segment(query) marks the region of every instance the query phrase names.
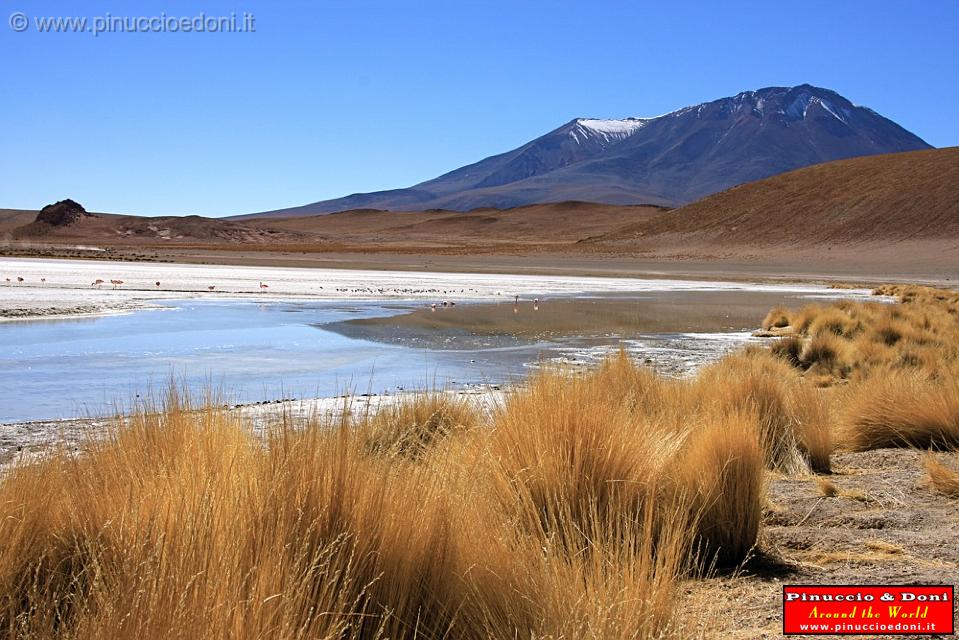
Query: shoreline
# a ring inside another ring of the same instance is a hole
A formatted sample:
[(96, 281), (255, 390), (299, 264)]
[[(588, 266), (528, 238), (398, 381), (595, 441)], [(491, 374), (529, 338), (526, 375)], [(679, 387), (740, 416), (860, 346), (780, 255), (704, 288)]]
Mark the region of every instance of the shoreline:
[[(672, 316), (689, 314), (688, 299), (712, 299), (710, 315), (730, 292), (751, 301), (757, 325), (776, 295), (804, 297), (811, 303), (822, 297), (871, 297), (869, 290), (831, 289), (822, 285), (631, 278), (510, 276), (474, 278), (471, 275), (432, 272), (421, 275), (416, 285), (409, 284), (408, 273), (278, 268), (268, 272), (277, 289), (263, 294), (250, 289), (261, 272), (233, 276), (229, 283), (231, 291), (198, 291), (201, 284), (235, 269), (200, 265), (162, 265), (163, 290), (129, 288), (145, 278), (142, 266), (128, 263), (88, 263), (85, 269), (78, 269), (75, 260), (0, 260), (0, 273), (18, 266), (27, 284), (0, 286), (0, 314), (15, 308), (19, 316), (0, 318), (0, 323), (85, 320), (164, 309), (162, 301), (189, 300), (275, 303), (293, 300), (420, 302), (422, 307), (386, 319), (348, 322), (349, 332), (365, 325), (364, 333), (393, 324), (401, 331), (442, 331), (444, 325), (456, 331), (457, 324), (468, 329), (478, 322), (489, 322), (488, 332), (567, 332), (585, 322), (608, 323), (614, 320), (627, 327), (623, 320), (645, 291), (665, 295)], [(58, 439), (56, 432), (76, 433), (66, 441), (78, 441), (82, 431), (95, 431), (116, 418), (90, 417), (27, 421), (0, 424), (0, 458), (11, 446), (31, 446), (36, 437), (49, 446)], [(340, 402), (359, 401), (370, 405), (368, 398), (399, 398), (424, 392), (423, 390), (302, 398), (296, 400), (269, 399), (230, 405), (230, 410), (254, 417), (270, 410), (327, 411)], [(601, 345), (571, 345), (558, 351), (552, 361), (559, 366), (589, 369), (609, 350)], [(669, 359), (675, 356), (655, 352), (662, 351), (667, 335), (660, 336), (662, 343), (652, 343), (646, 362), (673, 374), (685, 367), (692, 370), (722, 355), (711, 346), (679, 367)], [(544, 311), (534, 320), (544, 327), (506, 326), (518, 319), (524, 322), (528, 319), (510, 314), (501, 319), (501, 309), (510, 309), (513, 295), (522, 295), (524, 306), (532, 297), (554, 295), (553, 299), (544, 298)], [(87, 282), (94, 273), (113, 268), (121, 272), (127, 288), (91, 288), (77, 283)], [(451, 296), (465, 303), (435, 316), (429, 312), (427, 301)], [(643, 332), (636, 328), (633, 336), (621, 336), (627, 349), (641, 353)], [(673, 335), (681, 344), (689, 332), (710, 330), (706, 325), (675, 327)], [(322, 285), (308, 277), (320, 273), (337, 278)], [(568, 295), (594, 294), (578, 306)], [(444, 392), (475, 395), (474, 388), (444, 390)], [(742, 311), (734, 324), (753, 326)], [(648, 325), (647, 332), (662, 331), (665, 324)], [(497, 391), (514, 387), (511, 383), (494, 385)], [(46, 278), (42, 286), (28, 286), (35, 279)], [(711, 331), (730, 330), (730, 327), (718, 324)], [(651, 321), (661, 321), (653, 312)]]
[[(147, 309), (159, 301), (193, 299), (256, 301), (311, 300), (418, 300), (438, 302), (446, 298), (463, 301), (483, 301), (506, 300), (515, 295), (544, 296), (631, 293), (654, 290), (746, 290), (807, 293), (830, 291), (829, 285), (795, 281), (775, 283), (745, 276), (737, 280), (710, 280), (674, 277), (670, 274), (652, 274), (645, 276), (557, 275), (439, 271), (416, 271), (309, 267), (263, 267), (172, 263), (126, 262), (36, 258), (0, 258), (0, 322), (88, 318)], [(111, 287), (111, 280), (123, 282)]]
[[(101, 273), (105, 266), (120, 269), (125, 288), (93, 288), (76, 284), (89, 281), (94, 272), (77, 268), (75, 260), (0, 261), (0, 274), (14, 266), (25, 275), (25, 284), (0, 286), (0, 315), (15, 310), (17, 316), (0, 318), (0, 327), (19, 322), (85, 321), (143, 311), (169, 310), (162, 302), (187, 301), (257, 303), (311, 301), (403, 303), (407, 308), (385, 318), (340, 321), (320, 327), (344, 336), (402, 346), (422, 347), (451, 332), (475, 334), (481, 341), (496, 335), (528, 340), (558, 341), (546, 360), (574, 368), (588, 367), (612, 349), (623, 348), (639, 359), (679, 376), (746, 343), (747, 339), (710, 342), (695, 339), (695, 333), (754, 330), (770, 308), (792, 297), (812, 303), (827, 297), (874, 298), (868, 290), (826, 288), (821, 285), (626, 278), (516, 276), (475, 278), (469, 274), (427, 273), (412, 285), (404, 273), (353, 271), (322, 272), (338, 278), (317, 282), (315, 270), (286, 269), (237, 275), (230, 269), (229, 291), (199, 291), (201, 284), (225, 275), (222, 267), (166, 264), (161, 276), (162, 291), (143, 289), (143, 266), (103, 262), (95, 267)], [(435, 314), (430, 312), (429, 301), (449, 297), (463, 303)], [(250, 290), (266, 272), (277, 289), (263, 294)], [(5, 423), (9, 425), (42, 425), (69, 424), (72, 419), (42, 420)], [(543, 311), (532, 312), (531, 299), (542, 295)], [(512, 296), (521, 295), (522, 313), (516, 314)], [(322, 396), (304, 399), (315, 404), (330, 401), (331, 397)], [(585, 326), (605, 340), (582, 334)], [(47, 279), (41, 286), (28, 286), (40, 278)], [(540, 366), (531, 360), (528, 372)]]
[[(370, 412), (426, 394), (437, 393), (470, 398), (480, 411), (491, 411), (518, 385), (492, 384), (472, 387), (467, 389), (421, 390), (398, 391), (393, 393), (361, 393), (324, 397), (277, 399), (222, 405), (218, 407), (237, 420), (245, 421), (254, 433), (263, 434), (269, 427), (269, 423), (279, 416), (288, 416), (297, 424), (327, 421), (330, 425), (341, 419), (347, 413), (363, 416)], [(131, 414), (107, 416), (20, 421), (0, 424), (0, 478), (11, 468), (41, 459), (49, 452), (63, 446), (76, 452), (118, 430)]]

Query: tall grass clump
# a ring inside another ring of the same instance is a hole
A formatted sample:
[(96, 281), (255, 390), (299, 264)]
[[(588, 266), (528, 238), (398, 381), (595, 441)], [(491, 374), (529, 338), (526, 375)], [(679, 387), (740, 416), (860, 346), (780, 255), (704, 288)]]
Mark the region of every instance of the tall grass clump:
[(840, 417), (840, 436), (845, 446), (858, 451), (888, 447), (910, 447), (948, 449), (959, 447), (959, 379), (949, 374), (945, 379), (930, 379), (916, 371), (891, 371), (880, 376), (876, 375), (845, 390)]
[(683, 463), (677, 466), (677, 482), (682, 495), (689, 495), (695, 508), (697, 539), (704, 558), (726, 567), (742, 563), (754, 548), (758, 538), (762, 515), (762, 499), (765, 493), (763, 468), (766, 462), (766, 454), (758, 428), (759, 422), (754, 414), (741, 410), (719, 415), (691, 434), (681, 453)]
[(759, 435), (768, 467), (791, 473), (803, 472), (808, 467), (816, 471), (828, 471), (832, 444), (829, 420), (828, 405), (817, 391), (804, 382), (796, 370), (767, 351), (753, 350), (736, 355), (728, 356), (719, 362), (704, 369), (693, 384), (701, 405), (720, 408), (727, 411), (749, 411), (755, 416)]
[(456, 432), (475, 428), (480, 422), (480, 415), (475, 405), (466, 397), (434, 391), (403, 399), (380, 410), (364, 423), (364, 434), (367, 448), (371, 453), (390, 456), (397, 455), (414, 459), (420, 458), (430, 449)]
[(799, 356), (799, 361), (803, 367), (810, 371), (811, 375), (830, 375), (840, 378), (845, 378), (850, 370), (850, 345), (840, 337), (830, 332), (824, 332), (814, 336), (805, 344)]
[[(526, 391), (509, 398), (495, 418), (488, 442), (493, 494), (522, 532), (575, 554), (581, 554), (599, 521), (611, 540), (626, 539), (628, 530), (643, 529), (652, 548), (661, 548), (660, 537), (670, 536), (680, 519), (694, 536), (686, 543), (697, 549), (699, 556), (729, 567), (743, 561), (756, 542), (765, 462), (756, 415), (733, 411), (702, 411), (688, 383), (660, 378), (636, 368), (622, 355), (591, 376), (576, 378), (554, 372), (533, 377)], [(609, 377), (621, 373), (618, 387)]]
[(848, 308), (842, 308), (837, 305), (821, 310), (810, 323), (806, 331), (812, 338), (824, 335), (830, 335), (851, 338), (858, 334), (862, 329), (861, 323), (851, 315)]
[[(679, 445), (680, 435), (663, 432), (657, 423), (648, 421), (630, 407), (627, 394), (625, 402), (612, 402), (593, 380), (582, 381), (560, 374), (542, 374), (532, 379), (526, 391), (509, 397), (501, 411), (494, 417), (493, 431), (488, 440), (494, 495), (500, 496), (504, 511), (517, 506), (516, 520), (524, 530), (548, 538), (579, 531), (581, 536), (589, 530), (588, 520), (595, 517), (604, 519), (618, 513), (628, 520), (636, 519), (647, 502), (653, 501), (664, 466)], [(567, 543), (574, 547), (582, 542), (578, 536)], [(567, 521), (577, 525), (568, 529), (562, 525)]]
[(777, 329), (788, 327), (791, 322), (790, 316), (788, 310), (782, 307), (776, 307), (768, 312), (761, 324), (761, 327), (766, 330)]
[[(956, 446), (959, 367), (959, 293), (935, 288), (899, 285), (876, 288), (875, 294), (897, 298), (894, 303), (840, 301), (830, 305), (808, 305), (797, 311), (773, 309), (763, 322), (764, 329), (782, 325), (781, 337), (764, 351), (780, 362), (777, 366), (765, 364), (752, 374), (742, 361), (743, 355), (726, 358), (714, 367), (718, 373), (705, 371), (700, 380), (712, 394), (715, 388), (744, 406), (753, 405), (763, 424), (764, 442), (773, 467), (782, 468), (782, 452), (800, 449), (812, 469), (826, 471), (833, 443), (856, 450), (897, 446), (952, 448)], [(757, 351), (745, 354), (758, 362)], [(835, 428), (831, 425), (833, 413), (837, 416)]]
[(771, 353), (793, 367), (800, 367), (802, 364), (801, 356), (804, 346), (804, 341), (799, 337), (794, 335), (780, 338), (771, 344), (769, 348)]

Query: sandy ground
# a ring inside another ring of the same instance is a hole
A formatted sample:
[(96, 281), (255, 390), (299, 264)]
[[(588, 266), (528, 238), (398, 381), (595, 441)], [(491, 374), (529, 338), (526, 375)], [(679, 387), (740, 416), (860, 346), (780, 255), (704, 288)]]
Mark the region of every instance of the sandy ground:
[[(723, 612), (711, 619), (708, 637), (746, 639), (782, 637), (782, 584), (955, 584), (959, 575), (959, 501), (938, 493), (925, 484), (920, 452), (912, 450), (886, 449), (861, 453), (840, 453), (833, 456), (834, 474), (828, 478), (841, 492), (837, 497), (823, 497), (814, 477), (772, 475), (768, 489), (769, 504), (764, 518), (763, 539), (755, 561), (737, 575), (726, 575), (688, 583), (686, 605), (693, 611), (721, 600)], [(949, 454), (955, 465), (956, 454)]]
[[(813, 293), (824, 290), (821, 286), (790, 284), (749, 284), (690, 279), (676, 280), (657, 278), (573, 276), (565, 275), (428, 272), (413, 274), (407, 271), (330, 269), (265, 266), (204, 265), (20, 258), (0, 258), (0, 319), (19, 319), (70, 315), (121, 312), (150, 306), (150, 301), (194, 297), (278, 299), (301, 298), (330, 299), (419, 299), (440, 302), (444, 299), (458, 300), (509, 299), (513, 296), (558, 295), (588, 292), (637, 292), (655, 290), (688, 290), (707, 291), (744, 289), (802, 293)], [(123, 284), (113, 285), (111, 280), (120, 280)]]

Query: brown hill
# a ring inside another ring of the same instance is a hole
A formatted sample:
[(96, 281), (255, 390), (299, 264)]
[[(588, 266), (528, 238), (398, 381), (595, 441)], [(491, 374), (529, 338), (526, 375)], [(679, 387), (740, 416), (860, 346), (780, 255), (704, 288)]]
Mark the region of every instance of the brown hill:
[(691, 246), (706, 244), (717, 247), (744, 246), (816, 246), (873, 242), (887, 243), (934, 240), (959, 240), (959, 147), (866, 157), (820, 164), (733, 188), (648, 220), (628, 225), (597, 240), (601, 243), (634, 244), (638, 247)]
[(510, 244), (560, 244), (580, 241), (605, 234), (624, 225), (648, 220), (661, 214), (665, 209), (650, 205), (619, 206), (581, 202), (563, 202), (504, 209), (482, 208), (463, 213), (444, 210), (412, 212), (395, 212), (365, 209), (313, 216), (243, 220), (245, 224), (255, 228), (268, 228), (312, 235), (319, 241), (358, 244), (437, 246), (456, 246)]
[[(352, 247), (372, 251), (380, 249), (390, 251), (455, 248), (462, 251), (480, 248), (569, 245), (608, 233), (629, 224), (647, 220), (661, 214), (666, 209), (649, 205), (622, 206), (577, 202), (566, 202), (505, 209), (483, 208), (464, 213), (442, 210), (411, 212), (393, 212), (378, 210), (357, 210), (325, 215), (236, 221), (195, 216), (177, 217), (144, 217), (104, 214), (85, 215), (60, 226), (36, 221), (25, 224), (25, 215), (33, 212), (17, 212), (9, 214), (8, 233), (13, 239), (47, 244), (78, 243), (108, 246), (208, 245), (234, 249), (251, 248), (320, 252), (335, 248)], [(6, 220), (0, 214), (0, 226)]]
[(65, 210), (57, 204), (44, 207), (34, 221), (16, 226), (11, 223), (22, 221), (28, 212), (13, 211), (6, 215), (0, 212), (0, 230), (6, 220), (8, 227), (5, 232), (14, 240), (41, 242), (51, 244), (77, 242), (111, 245), (126, 245), (168, 243), (204, 243), (259, 244), (269, 242), (300, 242), (305, 239), (301, 234), (267, 228), (257, 228), (229, 221), (198, 216), (170, 217), (145, 217), (105, 214), (76, 214), (82, 207)]
[(24, 225), (28, 224), (34, 220), (38, 212), (34, 210), (10, 209), (0, 209), (0, 239), (9, 239), (13, 230)]

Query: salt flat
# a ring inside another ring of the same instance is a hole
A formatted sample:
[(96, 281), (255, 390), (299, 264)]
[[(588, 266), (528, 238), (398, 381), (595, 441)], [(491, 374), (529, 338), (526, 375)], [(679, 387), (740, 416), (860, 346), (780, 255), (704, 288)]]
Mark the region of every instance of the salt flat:
[[(753, 290), (814, 294), (828, 290), (819, 285), (765, 284), (656, 279), (393, 271), (122, 262), (58, 259), (0, 258), (0, 319), (51, 317), (66, 315), (116, 313), (150, 306), (152, 300), (206, 297), (219, 299), (236, 298), (276, 299), (301, 297), (319, 299), (369, 299), (478, 300), (512, 296), (685, 290), (690, 291)], [(123, 281), (118, 286), (111, 285), (112, 280)]]

